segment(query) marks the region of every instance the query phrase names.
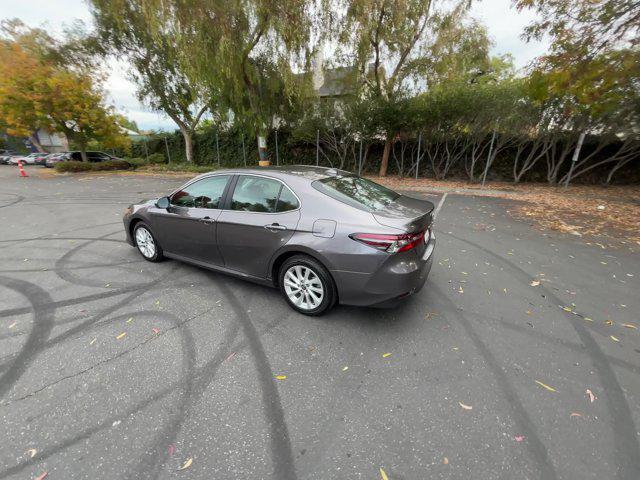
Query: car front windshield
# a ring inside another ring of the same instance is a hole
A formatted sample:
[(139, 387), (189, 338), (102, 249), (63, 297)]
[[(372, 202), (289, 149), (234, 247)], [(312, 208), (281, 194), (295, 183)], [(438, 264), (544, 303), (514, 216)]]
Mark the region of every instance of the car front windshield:
[(370, 211), (377, 211), (383, 209), (388, 205), (395, 201), (400, 195), (392, 190), (364, 178), (352, 175), (348, 176), (342, 176), (330, 177), (313, 182), (314, 188), (331, 197), (342, 202), (363, 210)]

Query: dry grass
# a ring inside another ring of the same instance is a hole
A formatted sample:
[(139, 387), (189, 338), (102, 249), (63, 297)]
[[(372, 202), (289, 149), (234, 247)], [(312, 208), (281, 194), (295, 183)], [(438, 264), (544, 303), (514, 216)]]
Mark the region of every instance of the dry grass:
[(509, 211), (514, 217), (530, 222), (538, 227), (577, 235), (600, 236), (640, 245), (640, 186), (587, 186), (577, 185), (566, 188), (549, 186), (545, 184), (514, 184), (498, 182), (488, 183), (483, 191), (480, 185), (453, 181), (438, 181), (427, 179), (405, 179), (372, 177), (373, 180), (396, 189), (410, 189), (428, 191), (438, 190), (457, 191), (462, 194), (489, 196), (518, 200)]

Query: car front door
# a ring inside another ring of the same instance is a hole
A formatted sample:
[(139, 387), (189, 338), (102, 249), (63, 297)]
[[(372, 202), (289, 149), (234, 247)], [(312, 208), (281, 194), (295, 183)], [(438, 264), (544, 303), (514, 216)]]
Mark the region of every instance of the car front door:
[(295, 231), (300, 217), (299, 202), (294, 193), (280, 181), (272, 178), (255, 175), (239, 175), (235, 184), (229, 204), (218, 218), (217, 234), (217, 242), (226, 267), (247, 275), (263, 278), (268, 276), (268, 266), (273, 254), (289, 240)]
[(173, 193), (170, 198), (170, 207), (166, 209), (151, 208), (154, 229), (160, 240), (160, 245), (168, 253), (209, 264), (222, 265), (222, 259), (216, 241), (217, 220), (220, 214), (221, 202), (231, 175), (213, 175), (196, 181)]

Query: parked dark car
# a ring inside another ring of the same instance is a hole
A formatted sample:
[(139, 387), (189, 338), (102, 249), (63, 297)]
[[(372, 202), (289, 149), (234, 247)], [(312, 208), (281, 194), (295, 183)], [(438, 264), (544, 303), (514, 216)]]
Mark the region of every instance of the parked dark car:
[[(44, 165), (49, 168), (53, 167), (56, 163), (64, 161), (82, 161), (82, 156), (80, 151), (72, 151), (68, 152), (62, 152), (53, 157), (47, 159)], [(120, 158), (98, 151), (86, 151), (88, 162), (101, 162), (113, 160), (121, 160)]]
[(433, 203), (399, 194), (373, 182), (345, 171), (315, 167), (295, 166), (215, 171), (199, 176), (167, 196), (130, 206), (125, 212), (124, 225), (128, 242), (137, 248), (146, 260), (156, 262), (166, 256), (263, 284), (278, 287), (291, 307), (304, 314), (320, 315), (337, 303), (352, 305), (391, 305), (421, 289), (431, 268), (435, 241), (432, 229)]

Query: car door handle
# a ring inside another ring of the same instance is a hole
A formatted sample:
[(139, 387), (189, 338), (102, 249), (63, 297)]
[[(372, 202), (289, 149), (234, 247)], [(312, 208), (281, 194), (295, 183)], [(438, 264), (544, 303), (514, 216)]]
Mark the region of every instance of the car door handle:
[(264, 228), (266, 228), (266, 229), (274, 232), (276, 231), (280, 231), (287, 230), (287, 227), (283, 225), (281, 225), (277, 223), (272, 223), (274, 224), (265, 225)]
[(206, 216), (201, 219), (199, 219), (199, 221), (206, 224), (210, 223), (214, 223), (216, 221), (212, 219), (208, 216)]

